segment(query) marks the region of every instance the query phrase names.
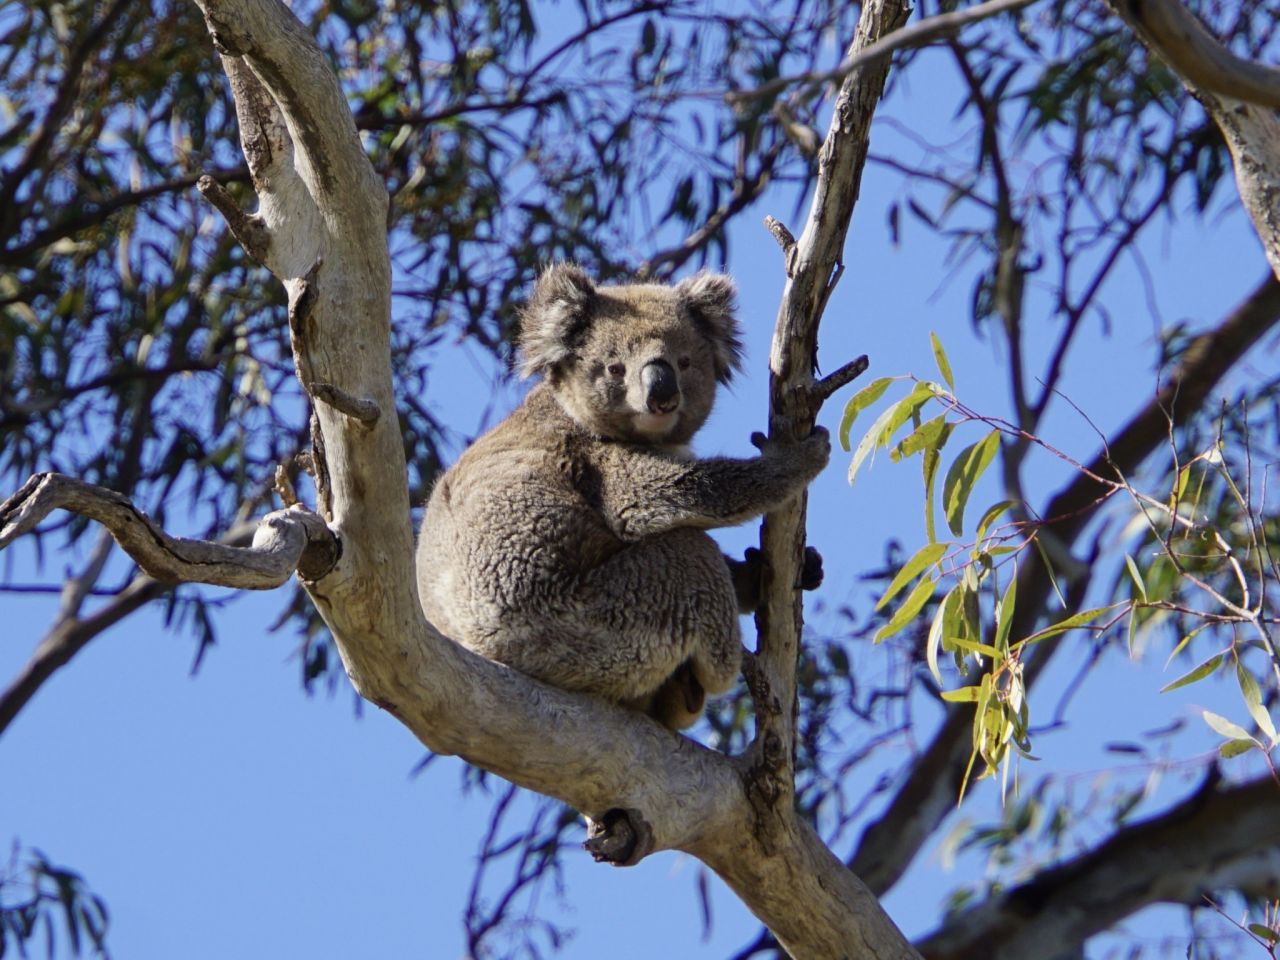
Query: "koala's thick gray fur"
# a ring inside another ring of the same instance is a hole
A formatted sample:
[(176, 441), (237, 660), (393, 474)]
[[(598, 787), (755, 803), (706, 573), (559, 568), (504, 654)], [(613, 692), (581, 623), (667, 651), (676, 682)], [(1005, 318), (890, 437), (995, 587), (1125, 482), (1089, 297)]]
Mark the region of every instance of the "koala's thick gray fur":
[(672, 286), (644, 284), (598, 287), (575, 265), (558, 265), (544, 273), (525, 312), (519, 345), (524, 374), (543, 376), (516, 412), (473, 444), (435, 485), (422, 526), (417, 556), (419, 589), (427, 616), (440, 631), (477, 653), (561, 688), (590, 692), (648, 713), (675, 730), (694, 723), (703, 706), (703, 692), (719, 693), (733, 685), (740, 668), (739, 606), (750, 607), (755, 566), (725, 559), (705, 529), (738, 524), (799, 493), (827, 462), (831, 446), (824, 430), (792, 445), (761, 444), (762, 455), (751, 459), (693, 459), (686, 446), (711, 411), (718, 383), (727, 383), (741, 362), (734, 285), (725, 275), (701, 274)]

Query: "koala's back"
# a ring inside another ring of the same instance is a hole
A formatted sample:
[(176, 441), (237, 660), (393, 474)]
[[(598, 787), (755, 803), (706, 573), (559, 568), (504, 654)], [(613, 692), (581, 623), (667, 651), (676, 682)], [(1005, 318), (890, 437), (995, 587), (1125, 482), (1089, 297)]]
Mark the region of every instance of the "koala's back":
[(528, 666), (530, 654), (549, 653), (563, 638), (563, 624), (573, 620), (575, 578), (623, 548), (606, 523), (599, 509), (600, 482), (591, 458), (592, 439), (574, 426), (547, 390), (539, 386), (507, 420), (473, 444), (436, 485), (429, 501), (418, 547), (419, 589), (427, 616), (441, 631), (488, 658)]

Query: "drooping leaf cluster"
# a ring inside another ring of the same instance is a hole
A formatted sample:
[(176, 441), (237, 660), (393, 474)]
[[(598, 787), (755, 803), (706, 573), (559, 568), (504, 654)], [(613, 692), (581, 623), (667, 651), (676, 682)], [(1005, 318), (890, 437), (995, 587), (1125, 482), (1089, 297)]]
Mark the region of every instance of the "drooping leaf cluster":
[(103, 899), (92, 892), (78, 873), (51, 863), (39, 850), (21, 851), (15, 844), (7, 864), (0, 868), (0, 957), (11, 956), (26, 958), (43, 954), (51, 959), (61, 955), (109, 957), (106, 941), (109, 915)]

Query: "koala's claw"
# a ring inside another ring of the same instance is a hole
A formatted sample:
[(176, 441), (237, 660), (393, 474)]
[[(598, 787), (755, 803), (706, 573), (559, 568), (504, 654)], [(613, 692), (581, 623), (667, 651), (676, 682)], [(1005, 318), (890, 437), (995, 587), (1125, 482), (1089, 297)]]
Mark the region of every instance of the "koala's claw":
[[(756, 430), (751, 434), (750, 439), (751, 444), (764, 453), (779, 449), (785, 443)], [(826, 428), (815, 425), (808, 437), (799, 442), (806, 445), (822, 446), (830, 450), (830, 435)]]
[(820, 446), (829, 451), (831, 443), (830, 439), (830, 435), (826, 428), (819, 426), (815, 426), (809, 437), (807, 438), (806, 443)]

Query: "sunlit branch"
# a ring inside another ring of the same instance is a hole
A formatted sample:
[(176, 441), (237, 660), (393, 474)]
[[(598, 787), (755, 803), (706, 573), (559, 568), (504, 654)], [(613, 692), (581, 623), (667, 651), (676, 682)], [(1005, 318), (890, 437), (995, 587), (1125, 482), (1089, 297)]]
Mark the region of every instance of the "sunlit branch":
[(1272, 108), (1280, 108), (1280, 70), (1239, 57), (1218, 41), (1180, 0), (1117, 0), (1116, 6), (1125, 16), (1145, 30), (1160, 55), (1178, 73), (1193, 84), (1211, 93)]
[(336, 538), (316, 515), (300, 507), (268, 514), (260, 523), (251, 547), (233, 547), (221, 543), (175, 538), (166, 534), (123, 495), (58, 473), (37, 474), (0, 506), (0, 550), (34, 528), (51, 512), (61, 508), (100, 522), (147, 574), (165, 583), (192, 582), (246, 589), (272, 589), (287, 580), (295, 571), (304, 570), (310, 580), (322, 575), (333, 563), (339, 553)]
[(929, 960), (974, 960), (995, 956), (1003, 960), (1033, 960), (1045, 956), (1045, 944), (1052, 944), (1056, 956), (1148, 905), (1159, 902), (1198, 905), (1209, 892), (1230, 887), (1261, 897), (1275, 897), (1280, 888), (1280, 788), (1270, 777), (1222, 790), (1215, 770), (1194, 794), (1156, 817), (1122, 828), (1096, 849), (1044, 871), (1032, 878), (953, 918), (918, 944)]

